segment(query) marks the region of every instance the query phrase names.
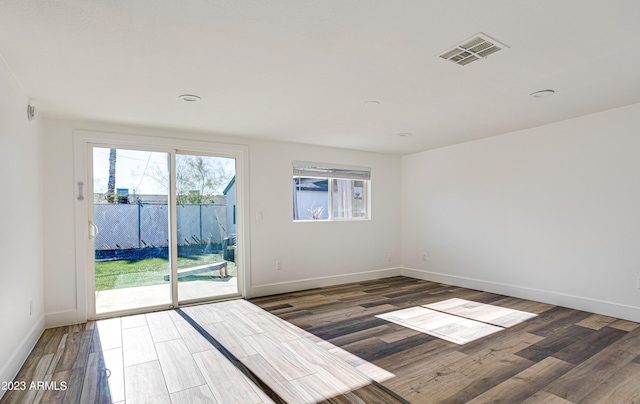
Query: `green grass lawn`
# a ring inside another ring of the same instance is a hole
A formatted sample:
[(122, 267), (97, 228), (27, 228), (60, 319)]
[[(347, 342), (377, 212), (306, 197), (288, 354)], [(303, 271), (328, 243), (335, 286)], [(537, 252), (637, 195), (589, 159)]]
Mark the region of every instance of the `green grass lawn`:
[[(169, 274), (169, 259), (157, 258), (150, 258), (141, 260), (124, 260), (95, 262), (95, 275), (96, 291), (142, 286), (147, 286), (170, 283), (164, 280), (164, 275)], [(223, 254), (208, 254), (183, 257), (178, 257), (178, 270), (223, 261)], [(209, 272), (180, 278), (180, 282), (187, 281), (213, 279), (220, 277), (218, 271)], [(237, 269), (234, 262), (228, 262), (227, 271), (230, 276), (237, 276)]]

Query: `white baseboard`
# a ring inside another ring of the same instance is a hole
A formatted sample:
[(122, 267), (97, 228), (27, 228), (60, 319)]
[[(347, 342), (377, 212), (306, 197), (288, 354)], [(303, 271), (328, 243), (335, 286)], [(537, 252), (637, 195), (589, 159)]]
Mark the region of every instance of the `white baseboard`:
[[(33, 349), (45, 328), (45, 319), (43, 315), (35, 323), (24, 338), (19, 346), (14, 351), (12, 355), (7, 362), (0, 369), (0, 381), (12, 381), (15, 377), (22, 366)], [(0, 388), (0, 399), (4, 395), (5, 391)]]
[(409, 268), (401, 268), (401, 275), (409, 277), (489, 292), (566, 307), (614, 317), (636, 322), (640, 322), (640, 307), (629, 306), (585, 297), (566, 294), (489, 281), (457, 276)]
[(332, 276), (323, 277), (269, 284), (252, 286), (250, 292), (250, 297), (257, 297), (291, 292), (336, 285), (384, 278), (401, 275), (401, 268), (389, 268), (379, 270)]
[(45, 327), (50, 328), (63, 326), (75, 324), (79, 323), (78, 318), (78, 312), (75, 310), (70, 310), (66, 311), (62, 311), (50, 313), (45, 313)]

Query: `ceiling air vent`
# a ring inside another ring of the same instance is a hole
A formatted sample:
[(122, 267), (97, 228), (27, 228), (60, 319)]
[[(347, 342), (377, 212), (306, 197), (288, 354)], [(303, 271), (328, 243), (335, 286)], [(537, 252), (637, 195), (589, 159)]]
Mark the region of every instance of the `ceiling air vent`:
[(453, 47), (438, 56), (444, 60), (448, 60), (456, 64), (463, 66), (478, 60), (484, 59), (489, 55), (504, 49), (508, 49), (508, 47), (482, 33), (479, 33), (471, 38)]

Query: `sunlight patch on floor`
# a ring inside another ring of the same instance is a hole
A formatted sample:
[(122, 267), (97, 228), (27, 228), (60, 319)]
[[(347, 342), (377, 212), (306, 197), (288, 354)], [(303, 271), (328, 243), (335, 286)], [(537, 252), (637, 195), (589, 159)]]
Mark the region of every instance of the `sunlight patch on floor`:
[(182, 308), (182, 311), (195, 321), (212, 337), (278, 394), (287, 402), (296, 403), (314, 403), (332, 399), (370, 385), (372, 380), (382, 381), (396, 376), (294, 325), (243, 299), (226, 301)]
[(375, 317), (436, 337), (461, 345), (492, 334), (514, 325), (533, 318), (536, 314), (505, 308), (497, 306), (469, 301), (464, 299), (455, 298), (423, 306), (417, 306), (381, 314)]
[(328, 352), (338, 359), (342, 361), (370, 379), (380, 383), (395, 377), (394, 374), (343, 349), (305, 330), (283, 320), (279, 320), (289, 328), (305, 339), (313, 343), (323, 350)]
[(438, 311), (502, 327), (507, 328), (538, 316), (535, 314), (526, 312), (497, 306), (470, 301), (458, 298), (455, 298), (423, 306), (427, 308)]

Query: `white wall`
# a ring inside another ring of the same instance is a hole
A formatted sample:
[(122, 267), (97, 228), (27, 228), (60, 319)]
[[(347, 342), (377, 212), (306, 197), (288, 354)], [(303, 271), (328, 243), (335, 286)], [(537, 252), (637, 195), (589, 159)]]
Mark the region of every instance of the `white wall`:
[[(48, 326), (67, 324), (77, 318), (74, 229), (75, 184), (73, 180), (73, 130), (78, 129), (136, 135), (204, 140), (220, 143), (232, 143), (249, 146), (250, 185), (250, 228), (252, 296), (398, 274), (400, 263), (400, 157), (353, 151), (194, 133), (187, 134), (170, 131), (53, 119), (44, 119), (44, 171), (46, 203), (44, 210), (45, 220), (44, 240), (45, 274), (45, 306)], [(364, 222), (314, 223), (292, 223), (292, 164), (294, 160), (312, 161), (372, 167), (372, 220)], [(275, 271), (275, 260), (282, 260), (282, 270)], [(263, 220), (257, 222), (255, 214), (261, 211)], [(387, 254), (391, 254), (391, 261), (387, 261)]]
[[(316, 282), (294, 283), (307, 279), (327, 277), (345, 282), (356, 279), (345, 275), (400, 267), (400, 158), (396, 156), (281, 143), (254, 142), (250, 145), (251, 195), (251, 212), (262, 212), (263, 221), (252, 220), (251, 226), (252, 246), (252, 278), (258, 295), (284, 291), (279, 285), (267, 285), (293, 282), (287, 289), (294, 290), (301, 285), (312, 287), (327, 284), (320, 280)], [(371, 221), (322, 222), (292, 222), (293, 209), (291, 173), (293, 160), (353, 165), (370, 167), (372, 171), (371, 194)], [(282, 260), (282, 270), (275, 270), (275, 260)], [(387, 255), (391, 253), (391, 262), (387, 261)]]
[[(0, 57), (0, 185), (3, 195), (0, 199), (0, 325), (0, 382), (12, 380), (44, 329), (42, 245), (42, 147), (41, 128), (38, 119), (28, 123), (26, 111), (28, 100)], [(5, 393), (0, 389), (0, 397)]]
[[(406, 156), (402, 160), (402, 252), (404, 273), (408, 275), (558, 304), (640, 321), (640, 189), (640, 104), (630, 106), (518, 132)], [(423, 261), (422, 252), (427, 252), (429, 260)]]
[[(44, 210), (45, 306), (48, 326), (68, 323), (76, 314), (73, 208), (75, 192), (73, 178), (73, 129), (202, 140), (249, 145), (250, 162), (251, 295), (259, 295), (397, 274), (402, 253), (403, 274), (599, 312), (640, 321), (640, 291), (636, 287), (640, 272), (640, 187), (640, 158), (636, 155), (640, 147), (640, 104), (571, 120), (404, 157), (195, 133), (185, 134), (170, 131), (51, 119), (44, 120), (44, 167), (46, 204)], [(291, 162), (295, 160), (367, 166), (372, 168), (372, 221), (361, 222), (292, 222)], [(282, 260), (282, 270), (275, 270), (275, 260)], [(428, 253), (428, 261), (422, 261), (423, 250)]]

